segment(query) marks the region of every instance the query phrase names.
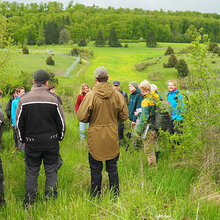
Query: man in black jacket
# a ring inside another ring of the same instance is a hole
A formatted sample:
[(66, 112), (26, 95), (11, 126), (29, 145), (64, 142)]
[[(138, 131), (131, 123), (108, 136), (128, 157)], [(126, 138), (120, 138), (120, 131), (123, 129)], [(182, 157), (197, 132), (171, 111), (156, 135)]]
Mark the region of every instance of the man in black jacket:
[(21, 97), (17, 107), (15, 124), (19, 139), (25, 146), (25, 170), (26, 178), (25, 185), (26, 189), (25, 198), (25, 205), (33, 204), (36, 199), (37, 181), (42, 161), (43, 161), (46, 176), (45, 189), (45, 197), (49, 197), (53, 195), (55, 199), (57, 195), (57, 173), (62, 161), (59, 155), (59, 142), (63, 139), (65, 131), (65, 120), (62, 106), (59, 100), (55, 94), (49, 92), (47, 88), (50, 76), (45, 70), (38, 70), (34, 72), (33, 84), (31, 91)]
[[(124, 122), (122, 121), (118, 121), (118, 131), (119, 141), (120, 147), (121, 145), (124, 141)], [(128, 107), (128, 96), (126, 92), (121, 90), (120, 87), (120, 82), (117, 80), (113, 82), (113, 85), (116, 91), (119, 91), (123, 96), (126, 102), (126, 103)]]

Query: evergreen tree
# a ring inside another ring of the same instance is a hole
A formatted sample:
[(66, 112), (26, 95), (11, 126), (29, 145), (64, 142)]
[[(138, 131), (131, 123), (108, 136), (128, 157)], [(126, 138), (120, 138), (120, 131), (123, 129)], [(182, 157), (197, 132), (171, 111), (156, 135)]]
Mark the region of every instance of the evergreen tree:
[(57, 44), (59, 39), (59, 35), (58, 26), (54, 21), (52, 22), (48, 22), (45, 26), (45, 43), (48, 44), (53, 44), (51, 43)]
[(118, 41), (116, 32), (114, 28), (115, 27), (112, 27), (110, 32), (109, 43), (109, 47), (121, 47), (121, 45)]
[(149, 47), (156, 47), (157, 45), (156, 39), (154, 31), (149, 31), (146, 36), (146, 46)]
[(188, 68), (188, 67), (184, 59), (180, 59), (175, 66), (176, 70), (177, 69), (179, 76), (184, 77), (186, 77), (187, 76), (189, 71)]
[(95, 45), (101, 47), (105, 45), (105, 42), (102, 31), (103, 30), (99, 29), (96, 40)]
[(35, 43), (33, 37), (31, 30), (30, 28), (29, 30), (28, 36), (28, 40), (27, 44), (29, 45), (33, 45)]
[(167, 55), (174, 54), (174, 51), (172, 47), (168, 46), (168, 47), (164, 55)]

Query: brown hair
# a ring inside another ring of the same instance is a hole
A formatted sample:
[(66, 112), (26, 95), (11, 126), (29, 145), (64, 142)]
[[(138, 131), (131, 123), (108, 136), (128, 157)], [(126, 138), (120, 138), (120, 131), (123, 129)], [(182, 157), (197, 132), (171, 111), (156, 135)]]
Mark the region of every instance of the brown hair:
[(55, 86), (53, 85), (48, 85), (48, 90), (51, 91), (53, 89), (55, 89)]
[(108, 78), (109, 77), (103, 77), (101, 78), (95, 78), (99, 81), (97, 82), (107, 82)]
[(16, 93), (20, 93), (21, 90), (25, 90), (25, 88), (23, 87), (18, 87), (15, 89)]

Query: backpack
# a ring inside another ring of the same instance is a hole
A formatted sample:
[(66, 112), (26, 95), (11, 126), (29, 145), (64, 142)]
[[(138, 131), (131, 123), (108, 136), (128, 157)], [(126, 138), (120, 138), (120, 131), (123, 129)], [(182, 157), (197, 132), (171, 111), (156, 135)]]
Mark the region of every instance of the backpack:
[(168, 130), (168, 129), (170, 126), (172, 116), (172, 112), (173, 110), (172, 106), (169, 102), (165, 101), (160, 101), (160, 100), (155, 102), (156, 106), (155, 113), (155, 118), (154, 127), (159, 130), (160, 128), (164, 131)]

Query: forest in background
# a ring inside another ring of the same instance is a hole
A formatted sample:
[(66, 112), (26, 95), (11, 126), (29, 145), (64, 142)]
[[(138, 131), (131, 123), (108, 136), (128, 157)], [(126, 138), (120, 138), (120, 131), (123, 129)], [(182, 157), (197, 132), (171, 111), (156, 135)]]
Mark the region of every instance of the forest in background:
[(65, 9), (62, 3), (55, 2), (41, 3), (33, 3), (27, 4), (14, 2), (10, 3), (3, 0), (0, 4), (0, 14), (7, 18), (10, 30), (13, 40), (17, 43), (32, 45), (36, 44), (39, 45), (45, 44), (72, 43), (77, 42), (81, 39), (85, 39), (87, 42), (96, 40), (98, 32), (101, 29), (105, 40), (109, 40), (110, 31), (113, 26), (116, 30), (118, 39), (122, 42), (125, 41), (145, 41), (149, 33), (154, 33), (157, 42), (191, 42), (192, 40), (187, 31), (195, 28), (197, 29), (204, 28), (204, 34), (208, 34), (212, 42), (220, 42), (220, 15), (215, 13), (205, 13), (185, 11), (185, 12), (178, 11), (174, 12), (170, 11), (165, 12), (164, 10), (156, 11), (145, 10), (137, 8), (133, 9), (124, 8), (114, 9), (113, 7), (103, 8), (96, 6), (87, 6), (71, 1)]

